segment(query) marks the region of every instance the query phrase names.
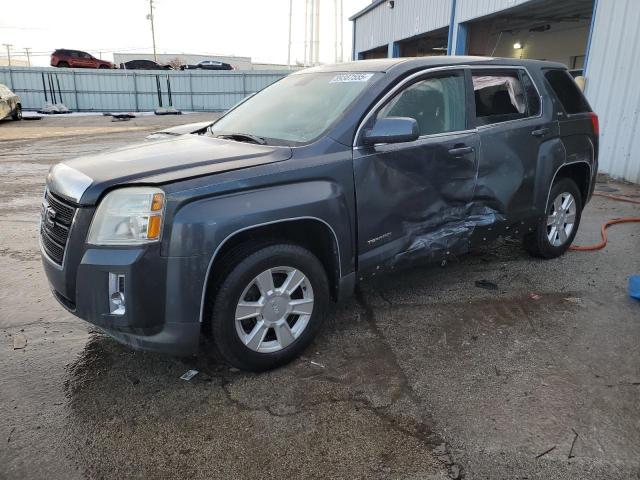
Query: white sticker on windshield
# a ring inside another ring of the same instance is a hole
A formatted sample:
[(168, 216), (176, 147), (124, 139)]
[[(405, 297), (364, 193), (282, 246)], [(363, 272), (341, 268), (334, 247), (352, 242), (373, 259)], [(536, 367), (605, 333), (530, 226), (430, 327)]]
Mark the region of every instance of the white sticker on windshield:
[(373, 73), (351, 73), (347, 74), (340, 74), (335, 76), (329, 83), (337, 83), (360, 82), (367, 82), (373, 75)]

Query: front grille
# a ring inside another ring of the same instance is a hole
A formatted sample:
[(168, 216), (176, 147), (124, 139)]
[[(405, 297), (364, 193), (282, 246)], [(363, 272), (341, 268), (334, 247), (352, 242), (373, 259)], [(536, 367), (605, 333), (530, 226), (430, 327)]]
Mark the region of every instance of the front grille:
[(66, 246), (70, 231), (71, 226), (76, 210), (74, 206), (47, 191), (42, 205), (40, 234), (41, 238), (42, 247), (49, 258), (59, 265), (62, 265)]

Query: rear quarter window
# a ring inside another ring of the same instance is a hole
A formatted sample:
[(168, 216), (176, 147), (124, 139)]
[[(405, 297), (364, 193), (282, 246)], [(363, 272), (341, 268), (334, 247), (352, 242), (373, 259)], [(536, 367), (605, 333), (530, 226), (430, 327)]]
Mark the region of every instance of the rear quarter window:
[(561, 70), (550, 70), (545, 73), (545, 77), (551, 88), (560, 102), (567, 114), (574, 114), (590, 112), (591, 108), (577, 85), (568, 72)]

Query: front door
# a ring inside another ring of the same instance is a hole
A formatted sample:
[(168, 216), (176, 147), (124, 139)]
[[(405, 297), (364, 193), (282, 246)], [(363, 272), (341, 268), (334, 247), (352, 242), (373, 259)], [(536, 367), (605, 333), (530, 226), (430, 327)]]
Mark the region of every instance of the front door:
[(470, 237), (477, 222), (486, 221), (472, 203), (478, 170), (477, 153), (479, 146), (479, 135), (468, 127), (468, 106), (473, 104), (463, 70), (446, 70), (423, 75), (410, 80), (378, 107), (367, 121), (365, 129), (382, 117), (411, 117), (418, 122), (421, 138), (412, 142), (366, 146), (358, 138), (354, 152), (354, 170), (357, 208), (359, 268), (363, 273), (405, 265), (418, 261), (438, 261), (467, 251)]

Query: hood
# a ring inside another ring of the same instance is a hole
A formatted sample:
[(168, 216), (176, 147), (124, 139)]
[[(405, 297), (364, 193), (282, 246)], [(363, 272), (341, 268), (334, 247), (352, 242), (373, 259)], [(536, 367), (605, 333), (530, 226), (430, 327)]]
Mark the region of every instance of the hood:
[(148, 140), (157, 139), (167, 138), (166, 136), (173, 136), (196, 133), (202, 130), (202, 131), (213, 123), (213, 121), (207, 121), (201, 122), (180, 125), (157, 131), (152, 133), (146, 137)]
[(151, 184), (160, 184), (168, 182), (282, 161), (292, 158), (291, 148), (260, 145), (205, 136), (185, 135), (158, 141), (138, 144), (104, 153), (76, 158), (56, 165), (51, 169), (47, 178), (47, 187), (53, 192), (79, 204), (86, 205), (93, 205), (105, 190), (115, 185), (136, 183)]

